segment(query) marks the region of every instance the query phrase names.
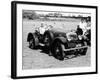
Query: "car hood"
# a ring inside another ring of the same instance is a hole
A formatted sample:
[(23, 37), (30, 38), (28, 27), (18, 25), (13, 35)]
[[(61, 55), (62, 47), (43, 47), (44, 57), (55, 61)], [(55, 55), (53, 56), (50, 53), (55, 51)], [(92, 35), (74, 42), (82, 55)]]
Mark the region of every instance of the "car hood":
[(55, 33), (66, 33), (70, 32), (70, 31), (63, 28), (52, 28), (51, 31)]
[(60, 36), (59, 37), (61, 36), (62, 38), (62, 36), (65, 37), (66, 37), (66, 33), (70, 31), (59, 28), (54, 28), (50, 30), (54, 35), (56, 37)]
[(72, 30), (67, 30), (63, 28), (53, 28), (50, 30), (53, 34), (54, 33), (55, 38), (56, 37), (59, 36), (63, 37), (61, 36), (66, 37), (67, 35), (68, 34), (74, 35), (71, 33), (75, 33), (70, 31)]

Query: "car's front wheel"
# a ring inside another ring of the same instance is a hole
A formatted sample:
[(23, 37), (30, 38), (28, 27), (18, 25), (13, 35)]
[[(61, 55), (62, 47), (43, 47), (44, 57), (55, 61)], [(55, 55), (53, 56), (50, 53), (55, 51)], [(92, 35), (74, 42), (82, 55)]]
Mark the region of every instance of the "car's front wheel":
[(59, 41), (55, 43), (53, 50), (54, 57), (60, 60), (64, 60), (64, 53), (65, 55), (64, 50), (64, 45), (60, 42)]

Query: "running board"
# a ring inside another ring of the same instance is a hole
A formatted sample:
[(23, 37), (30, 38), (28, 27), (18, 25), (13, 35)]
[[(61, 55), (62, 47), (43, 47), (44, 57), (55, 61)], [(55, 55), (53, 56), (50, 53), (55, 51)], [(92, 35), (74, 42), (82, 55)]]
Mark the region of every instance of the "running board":
[(82, 46), (84, 47), (80, 47), (68, 49), (64, 49), (64, 51), (68, 51), (80, 49), (84, 48), (88, 48), (88, 46)]

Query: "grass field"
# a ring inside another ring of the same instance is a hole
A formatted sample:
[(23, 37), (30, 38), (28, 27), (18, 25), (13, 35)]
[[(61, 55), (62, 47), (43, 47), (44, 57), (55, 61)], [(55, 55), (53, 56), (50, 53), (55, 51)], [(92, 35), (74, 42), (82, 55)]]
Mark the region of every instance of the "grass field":
[[(23, 54), (22, 58), (23, 62), (22, 60), (23, 64), (23, 69), (34, 69), (49, 68), (55, 68), (59, 67), (57, 68), (64, 67), (79, 67), (90, 66), (91, 61), (90, 60), (91, 57), (90, 52), (91, 48), (88, 49), (87, 54), (88, 55), (83, 56), (79, 56), (74, 58), (68, 59), (63, 60), (65, 61), (60, 61), (56, 59), (52, 56), (50, 56), (47, 54), (43, 52), (42, 51), (41, 49), (35, 50), (33, 50), (28, 47), (27, 36), (29, 32), (34, 32), (35, 28), (40, 26), (40, 23), (44, 21), (37, 21), (29, 20), (28, 20), (23, 20), (23, 34), (22, 32), (23, 36)], [(60, 27), (64, 29), (65, 30), (69, 30), (76, 29), (77, 25), (78, 25), (80, 20), (70, 20), (66, 21), (45, 21), (44, 22), (45, 24), (50, 25), (51, 25), (55, 28), (60, 28)]]

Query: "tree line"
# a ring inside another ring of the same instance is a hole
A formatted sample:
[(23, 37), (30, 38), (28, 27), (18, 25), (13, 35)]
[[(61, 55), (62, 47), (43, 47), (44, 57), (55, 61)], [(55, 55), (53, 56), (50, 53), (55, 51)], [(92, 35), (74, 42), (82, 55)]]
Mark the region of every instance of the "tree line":
[(27, 10), (23, 10), (22, 16), (23, 14), (23, 19), (36, 20), (37, 19), (46, 20), (50, 20), (51, 17), (56, 18), (74, 18), (78, 19), (76, 18), (81, 19), (89, 19), (90, 21), (91, 17), (92, 16), (84, 17), (82, 15), (74, 16), (76, 15), (69, 16), (71, 15), (65, 16), (58, 12), (52, 13), (53, 12), (46, 14), (38, 14), (34, 11), (29, 10), (31, 11)]

